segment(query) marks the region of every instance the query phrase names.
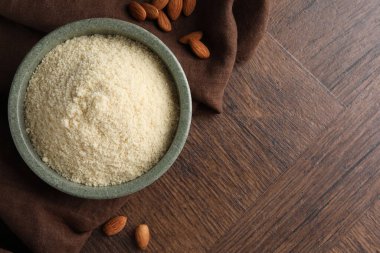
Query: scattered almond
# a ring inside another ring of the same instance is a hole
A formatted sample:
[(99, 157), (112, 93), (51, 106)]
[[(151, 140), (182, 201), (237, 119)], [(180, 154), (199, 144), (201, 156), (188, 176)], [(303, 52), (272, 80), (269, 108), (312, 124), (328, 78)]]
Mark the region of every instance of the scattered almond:
[(195, 8), (196, 4), (196, 0), (183, 0), (183, 10), (182, 10), (184, 15), (186, 16), (190, 16), (193, 12)]
[(108, 222), (104, 224), (103, 228), (103, 232), (108, 236), (111, 236), (116, 234), (120, 232), (125, 226), (127, 221), (127, 217), (125, 216), (116, 216), (108, 221)]
[(144, 21), (146, 19), (147, 15), (146, 11), (145, 10), (139, 3), (135, 1), (131, 1), (129, 5), (128, 4), (128, 9), (131, 16), (133, 17), (138, 21)]
[(140, 249), (145, 250), (147, 247), (150, 239), (150, 235), (149, 228), (146, 224), (139, 224), (141, 225), (137, 226), (135, 233), (135, 237), (137, 244)]
[(159, 13), (157, 23), (158, 21), (158, 27), (159, 25), (160, 29), (166, 32), (170, 32), (172, 30), (172, 26), (170, 21), (166, 14), (162, 11), (160, 9)]
[[(128, 9), (132, 17), (139, 21), (144, 21), (145, 19), (156, 20), (159, 28), (163, 31), (168, 32), (172, 31), (172, 25), (170, 19), (174, 21), (178, 19), (182, 11), (185, 16), (190, 16), (194, 11), (198, 0), (152, 0), (151, 3), (139, 3), (134, 0), (128, 5)], [(210, 52), (206, 45), (200, 41), (203, 36), (203, 31), (195, 31), (179, 38), (179, 42), (183, 44), (189, 44), (192, 51), (198, 58), (202, 59), (206, 59), (210, 57)], [(166, 13), (162, 10), (166, 7)]]
[(167, 7), (167, 13), (171, 20), (177, 20), (181, 13), (183, 4), (183, 0), (170, 0)]
[(159, 10), (153, 5), (148, 3), (141, 3), (142, 7), (145, 9), (147, 16), (147, 18), (153, 20), (157, 19), (159, 14)]
[(201, 59), (206, 59), (210, 57), (210, 52), (206, 45), (201, 42), (202, 41), (196, 40), (190, 40), (189, 43), (190, 46), (195, 55)]
[(153, 5), (159, 10), (161, 10), (166, 7), (169, 1), (170, 0), (154, 0), (152, 1), (152, 5)]
[(197, 31), (190, 33), (179, 38), (179, 42), (183, 44), (188, 44), (190, 40), (201, 40), (201, 39), (203, 36), (203, 32), (201, 31)]

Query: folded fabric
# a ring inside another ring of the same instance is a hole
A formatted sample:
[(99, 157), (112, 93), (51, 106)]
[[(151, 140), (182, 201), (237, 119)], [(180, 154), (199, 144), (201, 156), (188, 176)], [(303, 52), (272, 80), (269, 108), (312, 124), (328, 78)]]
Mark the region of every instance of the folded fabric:
[[(113, 0), (106, 1), (98, 0), (80, 0), (76, 1), (54, 0), (1, 0), (0, 5), (0, 170), (0, 218), (33, 252), (79, 252), (93, 230), (114, 214), (126, 202), (126, 197), (113, 200), (87, 200), (73, 197), (60, 192), (47, 185), (31, 172), (18, 154), (11, 139), (7, 119), (7, 100), (11, 81), (19, 63), (30, 48), (46, 33), (60, 26), (75, 20), (98, 17), (107, 17), (125, 20), (135, 23), (150, 31), (162, 40), (175, 54), (184, 68), (190, 85), (194, 103), (201, 103), (221, 113), (224, 90), (236, 61), (245, 61), (252, 55), (265, 30), (268, 16), (268, 0), (199, 0), (195, 12), (189, 17), (181, 17), (173, 23), (173, 31), (165, 34), (159, 30), (154, 22), (135, 22), (126, 12), (126, 6), (129, 1)], [(179, 37), (195, 30), (204, 31), (204, 42), (211, 50), (211, 58), (207, 60), (199, 60), (185, 47), (177, 42)]]

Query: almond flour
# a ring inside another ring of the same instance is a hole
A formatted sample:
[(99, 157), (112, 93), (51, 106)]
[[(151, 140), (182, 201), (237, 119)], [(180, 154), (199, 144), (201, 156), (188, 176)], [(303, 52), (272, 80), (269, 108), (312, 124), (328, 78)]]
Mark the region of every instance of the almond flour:
[(28, 134), (35, 149), (45, 163), (60, 174), (70, 180), (79, 183), (92, 186), (102, 186), (119, 184), (134, 179), (150, 169), (159, 161), (170, 145), (177, 126), (179, 110), (175, 87), (171, 76), (163, 62), (151, 51), (139, 43), (120, 36), (93, 35), (73, 38), (59, 45), (47, 54), (35, 71), (29, 83), (25, 100), (25, 121)]

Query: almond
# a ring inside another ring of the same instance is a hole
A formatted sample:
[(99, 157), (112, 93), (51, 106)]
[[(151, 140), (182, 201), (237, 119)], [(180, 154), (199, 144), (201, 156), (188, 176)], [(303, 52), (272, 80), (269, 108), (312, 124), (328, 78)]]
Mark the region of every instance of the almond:
[(190, 16), (193, 12), (195, 8), (196, 4), (196, 0), (183, 0), (183, 8), (182, 10), (184, 15), (186, 16)]
[(128, 6), (128, 8), (130, 15), (138, 21), (144, 21), (146, 19), (147, 15), (146, 11), (145, 10), (140, 4), (135, 1), (132, 1)]
[(147, 18), (153, 20), (157, 19), (159, 14), (159, 10), (153, 5), (148, 3), (141, 3), (142, 7), (145, 9), (147, 16)]
[(172, 30), (172, 26), (170, 21), (166, 14), (162, 11), (160, 9), (158, 19), (157, 21), (160, 28), (162, 30), (166, 32), (170, 32)]
[(137, 244), (140, 249), (145, 250), (147, 247), (150, 239), (150, 235), (149, 228), (146, 224), (139, 224), (141, 225), (137, 226), (135, 233), (135, 237), (136, 241)]
[(183, 0), (170, 0), (167, 7), (167, 13), (171, 20), (177, 20), (181, 13), (183, 4)]
[(159, 10), (161, 10), (166, 7), (169, 1), (170, 0), (154, 0), (152, 1), (152, 5), (153, 5)]
[(116, 234), (120, 232), (125, 226), (127, 221), (127, 217), (125, 216), (116, 216), (105, 223), (103, 227), (103, 231), (107, 236), (111, 236)]
[(190, 40), (201, 40), (201, 39), (203, 36), (203, 32), (201, 31), (196, 31), (191, 33), (190, 33), (181, 37), (180, 36), (179, 42), (183, 44), (188, 44)]
[(202, 41), (196, 40), (191, 40), (190, 39), (189, 44), (192, 50), (196, 56), (202, 59), (206, 59), (210, 57), (210, 52), (206, 45), (201, 42)]

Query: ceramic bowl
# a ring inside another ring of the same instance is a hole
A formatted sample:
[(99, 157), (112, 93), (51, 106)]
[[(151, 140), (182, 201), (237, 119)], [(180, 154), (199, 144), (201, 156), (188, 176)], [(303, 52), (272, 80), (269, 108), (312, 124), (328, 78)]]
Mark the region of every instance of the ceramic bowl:
[[(170, 50), (166, 47), (164, 43), (151, 33), (142, 28), (130, 23), (115, 19), (102, 18), (98, 19), (88, 19), (70, 23), (55, 30), (40, 40), (25, 57), (18, 69), (13, 80), (9, 96), (8, 107), (8, 116), (10, 128), (13, 139), (18, 151), (23, 159), (32, 171), (44, 181), (53, 187), (68, 194), (83, 198), (98, 199), (110, 199), (128, 195), (144, 188), (151, 184), (160, 177), (169, 169), (180, 153), (186, 141), (190, 126), (191, 120), (191, 97), (188, 83), (184, 72), (179, 62)], [(88, 186), (72, 182), (63, 177), (47, 166), (41, 159), (34, 149), (25, 130), (24, 113), (24, 100), (27, 86), (32, 74), (43, 58), (47, 53), (59, 44), (74, 37), (94, 34), (102, 34), (121, 35), (140, 42), (145, 45), (158, 55), (167, 66), (174, 79), (178, 93), (180, 108), (179, 124), (175, 135), (171, 145), (167, 152), (157, 164), (147, 172), (134, 180), (114, 186), (102, 186), (96, 187)]]

